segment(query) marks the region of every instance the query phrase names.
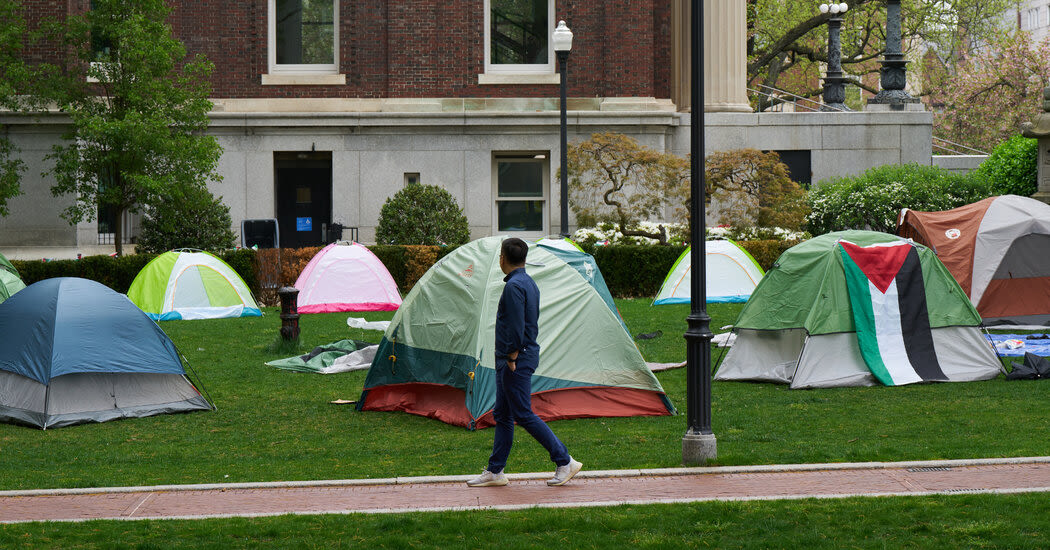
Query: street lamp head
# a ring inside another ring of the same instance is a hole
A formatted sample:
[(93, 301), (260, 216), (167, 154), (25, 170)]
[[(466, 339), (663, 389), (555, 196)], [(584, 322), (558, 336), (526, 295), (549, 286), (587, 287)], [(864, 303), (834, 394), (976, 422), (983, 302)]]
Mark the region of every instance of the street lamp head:
[(572, 44), (573, 34), (566, 24), (564, 20), (560, 20), (552, 35), (552, 41), (554, 50), (558, 52), (567, 52), (571, 50)]
[(843, 2), (839, 4), (839, 11), (840, 13), (844, 13), (848, 10), (848, 6), (847, 3)]
[(819, 6), (819, 9), (820, 13), (825, 14), (829, 12), (830, 7), (828, 4), (824, 3)]

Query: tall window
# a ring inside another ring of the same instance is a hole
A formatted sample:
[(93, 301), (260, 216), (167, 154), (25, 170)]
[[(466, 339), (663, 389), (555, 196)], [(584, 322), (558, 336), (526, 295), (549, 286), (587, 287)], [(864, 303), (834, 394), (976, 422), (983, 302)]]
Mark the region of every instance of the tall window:
[(486, 26), (485, 30), (486, 42), (485, 62), (486, 72), (521, 73), (552, 73), (554, 69), (554, 60), (553, 51), (549, 43), (553, 28), (552, 24), (554, 16), (553, 0), (486, 0)]
[(541, 236), (546, 233), (546, 190), (549, 184), (547, 154), (530, 155), (497, 156), (494, 160), (495, 185), (496, 189), (495, 228), (497, 232), (525, 232)]
[(270, 9), (269, 36), (269, 47), (270, 72), (303, 73), (336, 73), (338, 64), (337, 51), (338, 36), (337, 15), (338, 0), (269, 0)]

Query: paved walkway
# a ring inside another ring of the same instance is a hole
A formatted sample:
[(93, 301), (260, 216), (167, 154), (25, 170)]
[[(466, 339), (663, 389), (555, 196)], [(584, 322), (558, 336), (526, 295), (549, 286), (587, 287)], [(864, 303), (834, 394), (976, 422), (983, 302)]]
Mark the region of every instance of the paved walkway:
[(547, 487), (544, 480), (551, 474), (510, 474), (511, 483), (506, 487), (470, 488), (463, 483), (472, 476), (352, 480), (15, 491), (0, 491), (0, 523), (52, 520), (198, 518), (292, 514), (361, 513), (611, 505), (627, 503), (675, 503), (714, 500), (749, 500), (969, 493), (1050, 492), (1050, 457), (909, 462), (690, 468), (650, 470), (584, 471), (564, 487)]

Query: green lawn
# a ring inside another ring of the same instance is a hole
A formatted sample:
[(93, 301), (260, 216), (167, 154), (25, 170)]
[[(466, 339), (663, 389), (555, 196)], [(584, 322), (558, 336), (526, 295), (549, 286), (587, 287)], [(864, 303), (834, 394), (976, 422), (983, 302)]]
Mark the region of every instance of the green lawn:
[[(160, 416), (43, 431), (0, 423), (0, 489), (356, 478), (475, 473), (483, 467), (491, 446), (492, 430), (473, 432), (432, 420), (399, 413), (356, 412), (352, 406), (329, 404), (334, 399), (358, 399), (364, 372), (323, 376), (282, 371), (262, 364), (291, 353), (274, 349), (280, 322), (274, 308), (262, 318), (167, 322), (161, 325), (197, 370), (218, 411)], [(342, 546), (407, 547), (490, 546), (675, 547), (824, 546), (890, 547), (909, 546), (1041, 546), (1048, 524), (1045, 495), (969, 496), (737, 503), (472, 513), (295, 517), (217, 520), (0, 526), (0, 547), (213, 548), (273, 546), (302, 548)], [(1006, 382), (1002, 377), (988, 382), (794, 391), (773, 384), (717, 383), (713, 384), (713, 424), (720, 465), (852, 461), (873, 461), (1050, 455), (1050, 417), (1045, 411), (1046, 390), (1042, 382)], [(685, 418), (679, 417), (562, 420), (551, 425), (589, 470), (679, 466)], [(661, 336), (638, 344), (649, 361), (667, 362), (684, 360), (687, 306), (650, 307), (648, 300), (621, 300), (617, 303), (633, 334), (662, 332)], [(380, 333), (346, 328), (346, 314), (308, 315), (301, 320), (303, 349), (343, 338), (377, 341)], [(545, 453), (533, 440), (523, 436), (516, 445), (508, 471), (545, 471), (551, 468)], [(657, 374), (676, 407), (682, 408), (686, 386), (683, 369)], [(734, 321), (740, 305), (711, 305), (713, 332)], [(388, 313), (363, 315), (371, 320), (390, 318)], [(495, 540), (487, 534), (497, 529), (504, 535)]]
[[(280, 319), (272, 308), (261, 318), (166, 322), (161, 324), (200, 375), (217, 411), (123, 420), (44, 431), (0, 423), (0, 489), (14, 489), (383, 477), (474, 473), (482, 468), (491, 446), (492, 430), (470, 431), (425, 418), (401, 413), (358, 412), (350, 405), (332, 405), (330, 400), (359, 398), (365, 374), (361, 372), (331, 375), (295, 373), (264, 366), (263, 362), (290, 354), (273, 350)], [(1041, 455), (1050, 454), (1050, 415), (1045, 414), (1043, 382), (1006, 382), (1002, 377), (986, 382), (794, 391), (773, 384), (717, 383), (713, 385), (713, 429), (718, 441), (718, 465), (851, 461), (879, 461)], [(551, 426), (589, 470), (678, 466), (685, 416), (584, 419), (554, 422)], [(663, 331), (660, 337), (638, 342), (645, 357), (653, 362), (683, 361), (686, 306), (651, 307), (644, 299), (617, 302), (633, 334)], [(344, 314), (305, 315), (301, 322), (304, 348), (348, 337), (377, 342), (379, 332), (347, 329)], [(520, 438), (508, 471), (545, 471), (551, 467), (543, 449), (529, 438)], [(657, 374), (676, 407), (684, 408), (685, 372), (680, 368)], [(731, 323), (741, 306), (716, 304), (711, 307), (713, 329)], [(370, 319), (390, 318), (388, 313), (367, 315)]]
[(539, 509), (505, 512), (484, 511), (377, 515), (324, 515), (177, 521), (94, 521), (82, 523), (43, 523), (0, 526), (0, 548), (204, 549), (253, 548), (497, 548), (503, 550), (539, 548), (845, 548), (1045, 548), (1050, 522), (1050, 505), (1044, 493), (1020, 495), (965, 495), (821, 500), (730, 502), (567, 509)]

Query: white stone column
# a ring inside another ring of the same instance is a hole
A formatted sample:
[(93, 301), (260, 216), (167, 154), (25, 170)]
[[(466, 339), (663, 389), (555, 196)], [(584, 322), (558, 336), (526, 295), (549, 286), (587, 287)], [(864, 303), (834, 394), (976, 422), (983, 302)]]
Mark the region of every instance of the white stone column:
[(746, 68), (746, 0), (703, 0), (704, 52), (704, 112), (753, 112), (746, 94), (747, 73)]

